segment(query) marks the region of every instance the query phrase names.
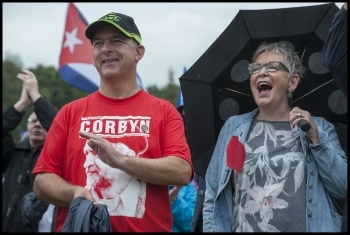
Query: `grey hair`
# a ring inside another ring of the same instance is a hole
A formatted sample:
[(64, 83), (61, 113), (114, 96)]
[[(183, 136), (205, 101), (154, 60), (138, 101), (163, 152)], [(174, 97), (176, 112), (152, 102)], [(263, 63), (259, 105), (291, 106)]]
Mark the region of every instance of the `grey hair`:
[(290, 77), (295, 74), (298, 74), (300, 78), (301, 79), (305, 73), (306, 69), (303, 65), (302, 61), (297, 52), (296, 52), (285, 44), (283, 43), (269, 43), (263, 42), (256, 50), (254, 53), (252, 58), (252, 62), (254, 62), (259, 55), (265, 52), (273, 52), (273, 53), (282, 55), (284, 59), (286, 64), (285, 65), (289, 70), (289, 77)]

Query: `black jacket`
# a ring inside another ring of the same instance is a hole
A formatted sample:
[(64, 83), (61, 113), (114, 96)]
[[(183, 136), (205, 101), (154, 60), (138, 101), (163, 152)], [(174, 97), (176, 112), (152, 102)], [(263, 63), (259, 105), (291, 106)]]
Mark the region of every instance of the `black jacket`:
[(25, 224), (29, 227), (31, 227), (31, 225), (35, 225), (39, 223), (39, 222), (42, 218), (43, 214), (45, 213), (48, 208), (49, 204), (45, 203), (45, 202), (40, 200), (36, 197), (34, 192), (29, 192), (22, 198), (20, 207), (21, 209), (22, 219)]
[(339, 88), (344, 94), (347, 98), (347, 93), (348, 85), (347, 87), (348, 73), (348, 53), (347, 49), (348, 45), (347, 35), (348, 31), (347, 28), (348, 20), (348, 14), (346, 9), (345, 11), (344, 6), (336, 13), (334, 17), (327, 37), (322, 51), (322, 62), (330, 71), (335, 80), (335, 81)]
[[(347, 33), (348, 33), (347, 27), (348, 23), (348, 10), (344, 9), (344, 4), (338, 13), (335, 14), (327, 37), (322, 51), (322, 63), (329, 69), (335, 80), (339, 88), (347, 98), (347, 94), (348, 88), (347, 84), (348, 78), (348, 53), (347, 49), (348, 45)], [(347, 196), (344, 202), (342, 214), (343, 214), (342, 221), (341, 232), (347, 232), (348, 217), (347, 214)], [(342, 146), (347, 153), (347, 144), (346, 149)]]
[(106, 205), (100, 204), (97, 206), (93, 205), (93, 202), (83, 197), (76, 197), (71, 203), (69, 207), (68, 214), (64, 224), (61, 232), (70, 232), (68, 233), (75, 232), (112, 232), (111, 228), (111, 224), (108, 210)]
[[(19, 143), (15, 143), (12, 137), (11, 133), (20, 123), (25, 113), (18, 112), (12, 105), (3, 112), (3, 128), (2, 132), (3, 138), (2, 174), (3, 178), (2, 191), (2, 232), (30, 232), (37, 231), (37, 225), (35, 226), (27, 227), (22, 220), (20, 206), (23, 196), (28, 193), (33, 191), (34, 181), (34, 176), (32, 172), (38, 157), (41, 151), (42, 147), (35, 149), (31, 148), (28, 138)], [(41, 97), (34, 104), (34, 111), (43, 128), (48, 130), (52, 123), (54, 118), (57, 113), (57, 109), (48, 101)]]

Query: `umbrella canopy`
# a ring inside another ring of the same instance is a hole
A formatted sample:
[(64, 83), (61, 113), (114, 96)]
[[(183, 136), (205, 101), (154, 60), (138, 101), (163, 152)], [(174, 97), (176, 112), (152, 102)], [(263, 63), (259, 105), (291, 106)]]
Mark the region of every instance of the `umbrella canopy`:
[(224, 31), (204, 53), (179, 79), (185, 105), (186, 120), (186, 133), (191, 150), (192, 160), (197, 174), (204, 176), (214, 148), (220, 130), (224, 123), (230, 116), (248, 112), (257, 107), (252, 96), (249, 83), (250, 74), (247, 69), (254, 52), (262, 42), (282, 42), (291, 47), (298, 52), (302, 59), (307, 71), (301, 83), (293, 94), (293, 105), (309, 111), (312, 115), (321, 116), (332, 122), (347, 124), (347, 99), (339, 90), (331, 74), (321, 61), (321, 52), (335, 13), (340, 10), (333, 2), (320, 5), (290, 8), (259, 10), (240, 10), (233, 20)]

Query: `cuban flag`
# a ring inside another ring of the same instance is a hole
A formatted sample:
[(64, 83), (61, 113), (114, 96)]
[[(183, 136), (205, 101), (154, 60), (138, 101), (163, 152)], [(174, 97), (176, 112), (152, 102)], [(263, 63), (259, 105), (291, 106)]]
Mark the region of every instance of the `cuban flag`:
[[(69, 4), (66, 19), (66, 23), (63, 37), (61, 53), (59, 63), (59, 73), (63, 80), (70, 85), (88, 93), (93, 93), (98, 89), (100, 82), (100, 76), (92, 63), (92, 48), (90, 40), (85, 37), (85, 30), (88, 24), (88, 23), (80, 12), (72, 2)], [(140, 87), (146, 91), (139, 76), (137, 74), (137, 80)]]
[(86, 92), (91, 93), (97, 90), (99, 86), (99, 81), (100, 77), (96, 69), (92, 63), (92, 47), (89, 39), (85, 38), (85, 30), (88, 24), (83, 16), (75, 6), (74, 3), (69, 3), (67, 12), (65, 29), (64, 31), (62, 47), (59, 64), (59, 73), (60, 75), (66, 83), (79, 89)]

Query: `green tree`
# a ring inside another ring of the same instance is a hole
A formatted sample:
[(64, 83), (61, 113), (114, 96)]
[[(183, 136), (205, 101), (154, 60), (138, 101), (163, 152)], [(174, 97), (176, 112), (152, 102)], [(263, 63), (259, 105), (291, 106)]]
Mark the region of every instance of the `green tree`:
[(168, 78), (168, 84), (167, 84), (163, 87), (159, 88), (155, 85), (149, 86), (147, 89), (149, 93), (160, 98), (170, 101), (176, 108), (177, 103), (177, 99), (178, 95), (179, 87), (174, 81), (175, 81), (174, 76), (174, 72), (172, 68), (169, 69)]

